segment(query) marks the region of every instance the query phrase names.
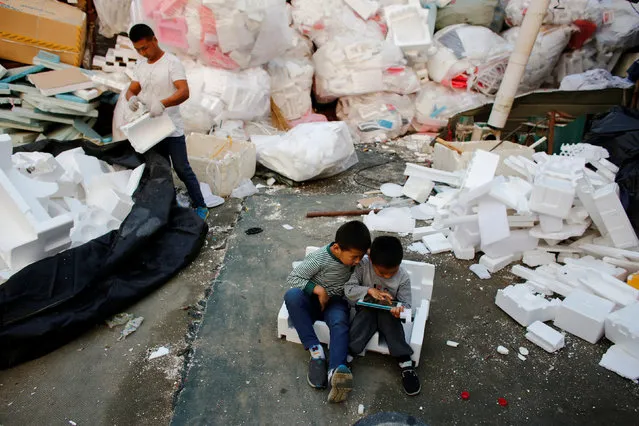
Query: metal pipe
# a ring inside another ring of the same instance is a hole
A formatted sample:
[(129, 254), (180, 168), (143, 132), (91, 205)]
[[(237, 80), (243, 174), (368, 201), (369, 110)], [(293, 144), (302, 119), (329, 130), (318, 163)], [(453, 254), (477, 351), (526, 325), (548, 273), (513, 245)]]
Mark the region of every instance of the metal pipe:
[(523, 21), (522, 25), (514, 50), (511, 55), (501, 84), (499, 89), (488, 121), (488, 125), (496, 129), (503, 129), (510, 113), (516, 93), (527, 64), (538, 33), (549, 6), (550, 0), (536, 0), (531, 2)]

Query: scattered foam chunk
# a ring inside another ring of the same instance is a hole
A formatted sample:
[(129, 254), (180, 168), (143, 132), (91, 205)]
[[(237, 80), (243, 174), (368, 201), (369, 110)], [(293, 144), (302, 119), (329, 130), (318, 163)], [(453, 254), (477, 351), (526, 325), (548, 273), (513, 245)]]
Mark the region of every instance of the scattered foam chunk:
[(540, 321), (536, 321), (527, 327), (527, 332), (525, 336), (528, 340), (550, 353), (557, 351), (565, 346), (565, 340), (564, 335), (556, 330)]
[(609, 370), (614, 372), (623, 377), (633, 380), (639, 379), (639, 359), (634, 357), (623, 348), (623, 346), (617, 344), (610, 347), (604, 355), (599, 363), (599, 365)]

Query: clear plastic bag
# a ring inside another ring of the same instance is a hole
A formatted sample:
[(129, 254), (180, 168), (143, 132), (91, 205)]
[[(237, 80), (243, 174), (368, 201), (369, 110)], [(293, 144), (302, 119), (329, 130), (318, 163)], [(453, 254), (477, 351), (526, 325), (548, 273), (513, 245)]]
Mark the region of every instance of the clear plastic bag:
[[(538, 89), (542, 84), (551, 74), (560, 57), (562, 52), (567, 46), (571, 36), (572, 31), (572, 27), (568, 25), (561, 26), (546, 26), (541, 28), (538, 34), (532, 51), (529, 57), (527, 65), (519, 86), (518, 93), (522, 93)], [(502, 33), (502, 37), (514, 46), (519, 35), (520, 27), (514, 27)]]
[(476, 108), (488, 103), (492, 102), (490, 98), (480, 93), (464, 90), (453, 89), (434, 82), (428, 82), (423, 85), (416, 98), (415, 103), (415, 122), (421, 124), (428, 124), (433, 122), (433, 120), (447, 120), (457, 113)]
[(130, 24), (130, 16), (131, 0), (94, 0), (94, 3), (99, 20), (99, 33), (107, 38), (112, 38), (117, 34), (123, 32), (128, 32)]
[(311, 97), (310, 95), (314, 72), (313, 64), (310, 60), (305, 58), (297, 59), (281, 58), (269, 62), (267, 69), (271, 79), (271, 95), (275, 103), (280, 109), (286, 120), (296, 120), (303, 116), (311, 110)]
[(281, 174), (286, 177), (298, 182), (333, 176), (342, 172), (356, 164), (358, 160), (351, 136), (345, 122), (327, 122), (325, 123), (307, 123), (298, 125), (284, 135), (262, 136), (254, 136), (250, 139), (255, 143), (257, 151), (257, 161), (266, 167)]
[(626, 49), (639, 45), (639, 15), (639, 6), (633, 6), (629, 1), (623, 0), (606, 0), (604, 3), (604, 22), (600, 29), (596, 35), (597, 44), (609, 50)]
[(342, 38), (337, 38), (325, 44), (314, 54), (313, 59), (316, 71), (315, 76), (315, 92), (320, 102), (328, 102), (343, 96), (364, 94), (385, 91), (395, 92), (401, 94), (413, 93), (419, 89), (419, 81), (415, 73), (412, 69), (405, 66), (405, 60), (400, 48), (389, 42), (359, 39), (354, 41)]
[(270, 78), (267, 72), (262, 68), (252, 68), (237, 72), (209, 67), (193, 62), (185, 61), (186, 75), (190, 90), (190, 98), (179, 107), (187, 130), (207, 133), (217, 121), (227, 119), (250, 120), (266, 115), (270, 109)]
[(382, 92), (357, 96), (349, 96), (340, 98), (336, 110), (337, 117), (348, 124), (351, 131), (361, 143), (382, 142), (404, 135), (408, 130), (414, 115), (414, 103), (410, 96)]
[[(602, 8), (600, 4), (600, 0), (551, 0), (543, 21), (544, 24), (563, 25), (571, 24), (577, 20), (587, 20), (599, 25), (602, 21)], [(506, 18), (506, 23), (511, 26), (521, 26), (526, 12), (533, 0), (510, 0), (505, 8)]]
[(613, 76), (610, 72), (602, 69), (595, 69), (579, 74), (568, 75), (561, 80), (560, 90), (599, 90), (609, 88), (628, 88), (633, 86), (633, 83), (623, 78), (617, 76)]
[(468, 88), (493, 96), (497, 91), (502, 80), (512, 47), (509, 43), (500, 36), (485, 27), (461, 24), (451, 26), (437, 32), (434, 36), (434, 53), (429, 57), (427, 65), (430, 78), (434, 81), (453, 88), (464, 89)]

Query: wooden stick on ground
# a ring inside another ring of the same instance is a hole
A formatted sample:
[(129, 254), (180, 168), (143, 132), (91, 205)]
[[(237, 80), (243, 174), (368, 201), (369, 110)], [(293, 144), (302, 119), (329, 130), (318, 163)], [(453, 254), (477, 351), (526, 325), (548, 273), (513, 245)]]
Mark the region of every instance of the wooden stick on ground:
[(366, 209), (362, 210), (338, 211), (311, 211), (306, 214), (306, 218), (326, 217), (349, 216), (353, 216), (366, 215), (372, 211), (376, 213), (381, 209)]
[(448, 142), (438, 137), (438, 138), (435, 139), (436, 143), (439, 143), (456, 152), (461, 155), (463, 152), (462, 150), (454, 146)]

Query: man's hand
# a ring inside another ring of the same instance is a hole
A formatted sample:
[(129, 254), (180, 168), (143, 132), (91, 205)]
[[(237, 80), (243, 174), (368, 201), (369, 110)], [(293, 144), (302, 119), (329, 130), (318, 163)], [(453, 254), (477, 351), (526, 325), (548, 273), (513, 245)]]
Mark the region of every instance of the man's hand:
[(369, 288), (367, 293), (376, 300), (392, 302), (392, 296), (387, 292), (382, 291), (375, 288)]
[(152, 103), (150, 108), (149, 111), (151, 117), (157, 117), (163, 114), (165, 107), (161, 101), (156, 101)]
[(128, 106), (130, 110), (134, 112), (138, 110), (140, 106), (140, 102), (138, 97), (136, 96), (131, 96), (128, 101)]
[(324, 287), (317, 285), (313, 288), (313, 293), (318, 296), (319, 301), (321, 306), (321, 310), (324, 311), (330, 299), (327, 292)]
[(390, 312), (394, 317), (399, 319), (400, 318), (400, 314), (404, 311), (404, 306), (397, 306), (393, 308), (392, 308)]

